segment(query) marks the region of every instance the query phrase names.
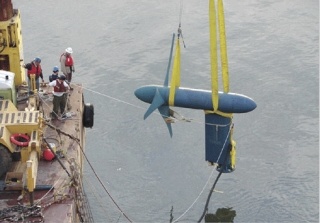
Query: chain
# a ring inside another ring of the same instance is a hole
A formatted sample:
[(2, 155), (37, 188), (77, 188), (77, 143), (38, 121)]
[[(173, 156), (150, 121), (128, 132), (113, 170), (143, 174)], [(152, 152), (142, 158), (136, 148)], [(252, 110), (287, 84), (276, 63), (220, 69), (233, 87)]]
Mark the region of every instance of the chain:
[[(17, 222), (21, 221), (26, 222), (44, 222), (44, 218), (42, 212), (41, 206), (32, 206), (30, 207), (19, 204), (18, 205), (0, 210), (0, 221)], [(26, 220), (29, 218), (30, 216), (30, 220)]]

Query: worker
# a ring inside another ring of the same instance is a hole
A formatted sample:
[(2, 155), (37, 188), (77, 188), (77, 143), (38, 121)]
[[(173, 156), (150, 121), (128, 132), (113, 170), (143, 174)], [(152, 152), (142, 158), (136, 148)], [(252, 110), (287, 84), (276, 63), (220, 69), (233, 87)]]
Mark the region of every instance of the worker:
[(43, 79), (42, 80), (42, 82), (44, 82), (41, 65), (41, 59), (38, 57), (37, 57), (31, 62), (23, 65), (23, 67), (27, 69), (27, 73), (28, 79), (29, 90), (31, 89), (30, 74), (35, 74), (36, 88), (39, 92), (39, 78)]
[(54, 66), (53, 68), (53, 72), (49, 77), (49, 82), (53, 82), (52, 81), (57, 79), (59, 74), (59, 70), (58, 66)]
[(74, 63), (72, 55), (73, 51), (71, 47), (67, 47), (69, 48), (66, 48), (64, 53), (60, 56), (61, 71), (66, 77), (66, 81), (67, 79), (68, 83), (71, 83), (72, 77), (72, 73), (75, 72)]
[(66, 94), (67, 90), (71, 90), (70, 89), (69, 85), (65, 82), (66, 78), (65, 75), (61, 75), (56, 79), (49, 83), (49, 86), (53, 87), (53, 97), (54, 95), (53, 102), (53, 110), (51, 114), (52, 119), (54, 119), (58, 118), (59, 108), (60, 110), (61, 117), (64, 114), (67, 100)]

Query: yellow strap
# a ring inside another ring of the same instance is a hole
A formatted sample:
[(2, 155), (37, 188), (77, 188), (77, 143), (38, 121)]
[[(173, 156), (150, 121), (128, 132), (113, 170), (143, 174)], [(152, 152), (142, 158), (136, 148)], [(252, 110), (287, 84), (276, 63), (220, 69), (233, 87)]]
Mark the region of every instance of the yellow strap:
[(234, 127), (233, 124), (230, 132), (230, 140), (232, 148), (231, 147), (230, 156), (230, 164), (233, 170), (235, 168), (236, 162), (236, 141), (233, 140), (233, 133)]
[(230, 164), (233, 170), (235, 168), (236, 162), (236, 142), (233, 140), (231, 140), (231, 143), (232, 147), (230, 153)]
[(170, 106), (174, 106), (175, 90), (177, 88), (179, 88), (180, 84), (180, 42), (178, 37), (176, 44), (176, 47), (174, 59), (172, 74), (170, 85), (169, 100), (169, 104)]
[(205, 112), (204, 110), (205, 114), (217, 114), (221, 116), (229, 118), (233, 118), (233, 113), (225, 113), (218, 110), (214, 111), (210, 110), (205, 110)]
[(225, 93), (228, 93), (229, 91), (229, 74), (228, 67), (227, 48), (226, 37), (225, 30), (225, 26), (224, 13), (223, 4), (222, 0), (218, 0), (218, 21), (219, 25), (220, 43), (221, 65), (222, 69), (222, 75), (223, 89)]

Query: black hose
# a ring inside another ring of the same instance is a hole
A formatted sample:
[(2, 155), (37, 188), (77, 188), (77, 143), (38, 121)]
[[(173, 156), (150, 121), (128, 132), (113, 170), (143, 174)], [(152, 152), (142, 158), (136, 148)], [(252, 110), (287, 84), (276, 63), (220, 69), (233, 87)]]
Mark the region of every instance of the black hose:
[(205, 207), (202, 215), (198, 221), (198, 223), (200, 223), (203, 219), (203, 218), (208, 210), (208, 207), (211, 196), (218, 181), (220, 177), (223, 172), (222, 173), (223, 169), (223, 166), (227, 164), (226, 161), (227, 163), (228, 154), (230, 154), (231, 148), (230, 144), (229, 147), (228, 152), (225, 158), (224, 163), (220, 169), (219, 173), (211, 189), (208, 196)]
[(200, 223), (208, 210), (208, 207), (210, 199), (216, 184), (217, 184), (218, 180), (220, 177), (222, 173), (222, 170), (221, 170), (218, 175), (209, 193), (206, 203), (204, 210), (202, 215), (198, 221), (198, 223)]

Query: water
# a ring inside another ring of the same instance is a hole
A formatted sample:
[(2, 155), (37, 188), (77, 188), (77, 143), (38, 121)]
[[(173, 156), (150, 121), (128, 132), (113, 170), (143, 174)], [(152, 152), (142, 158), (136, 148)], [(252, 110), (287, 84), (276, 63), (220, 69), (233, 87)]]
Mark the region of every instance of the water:
[[(175, 108), (182, 115), (194, 120), (190, 123), (179, 122), (173, 125), (173, 138), (171, 139), (161, 117), (154, 112), (145, 122), (142, 116), (149, 106), (136, 99), (133, 93), (136, 88), (148, 84), (162, 84), (166, 72), (172, 33), (178, 29), (180, 6), (183, 2), (181, 21), (183, 35), (187, 48), (183, 48), (181, 86), (210, 89), (209, 72), (207, 1), (190, 0), (186, 1), (132, 1), (127, 0), (91, 1), (13, 1), (14, 6), (21, 10), (25, 57), (26, 63), (40, 55), (46, 80), (51, 73), (52, 67), (58, 64), (59, 56), (67, 46), (73, 47), (76, 66), (73, 82), (83, 82), (85, 89), (85, 100), (95, 105), (95, 127), (87, 131), (86, 151), (89, 159), (100, 179), (126, 216), (135, 222), (169, 222), (171, 206), (175, 220), (181, 216), (180, 222), (196, 222), (201, 215), (210, 189), (217, 175), (212, 169), (204, 162), (204, 112)], [(231, 91), (244, 94), (254, 98), (258, 105), (254, 112), (234, 116), (235, 130), (234, 138), (237, 142), (237, 170), (232, 174), (222, 174), (216, 187), (221, 193), (213, 193), (208, 212), (214, 213), (220, 208), (232, 208), (236, 213), (234, 222), (319, 222), (319, 29), (319, 2), (314, 0), (301, 1), (295, 0), (236, 1), (231, 0), (224, 3), (226, 20)], [(128, 222), (111, 201), (87, 166), (85, 174), (86, 187), (96, 222)]]

